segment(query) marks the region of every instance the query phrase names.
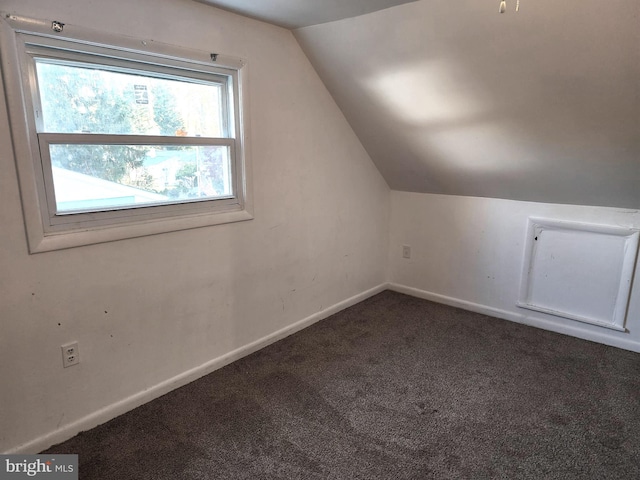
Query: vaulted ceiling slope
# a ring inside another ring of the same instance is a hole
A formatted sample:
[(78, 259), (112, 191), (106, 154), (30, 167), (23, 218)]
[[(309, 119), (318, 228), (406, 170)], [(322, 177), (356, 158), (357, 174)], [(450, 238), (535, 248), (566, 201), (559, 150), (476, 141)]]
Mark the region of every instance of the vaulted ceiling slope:
[(424, 0), (350, 19), (295, 30), (295, 35), (372, 158), (393, 190), (502, 198), (527, 201), (640, 208), (640, 27), (640, 3), (636, 0), (521, 0), (517, 14), (514, 0), (507, 0), (507, 12), (498, 14), (499, 1), (457, 0)]
[(227, 10), (288, 28), (296, 28), (324, 23), (357, 16), (417, 0), (196, 0)]

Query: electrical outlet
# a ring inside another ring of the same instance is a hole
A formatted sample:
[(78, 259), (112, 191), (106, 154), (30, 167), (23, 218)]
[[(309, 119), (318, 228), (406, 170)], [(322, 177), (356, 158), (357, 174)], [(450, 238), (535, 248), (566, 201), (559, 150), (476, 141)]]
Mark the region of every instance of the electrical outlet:
[(63, 367), (66, 368), (78, 364), (80, 360), (79, 357), (78, 342), (74, 342), (62, 346), (63, 363)]
[(408, 259), (412, 258), (411, 257), (411, 247), (407, 245), (403, 245), (402, 250), (402, 252), (403, 258)]

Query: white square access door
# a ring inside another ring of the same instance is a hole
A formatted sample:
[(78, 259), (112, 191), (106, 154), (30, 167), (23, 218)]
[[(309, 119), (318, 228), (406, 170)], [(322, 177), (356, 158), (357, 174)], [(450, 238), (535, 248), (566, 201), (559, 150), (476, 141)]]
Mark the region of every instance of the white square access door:
[(614, 226), (586, 224), (534, 218), (529, 218), (525, 253), (518, 306), (528, 309), (625, 332), (625, 322), (638, 246), (639, 232), (633, 229)]

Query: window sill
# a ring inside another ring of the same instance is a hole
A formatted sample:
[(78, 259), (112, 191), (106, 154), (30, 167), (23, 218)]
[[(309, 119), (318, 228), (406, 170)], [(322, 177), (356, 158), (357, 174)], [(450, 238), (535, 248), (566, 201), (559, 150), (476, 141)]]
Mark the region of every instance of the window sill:
[(253, 219), (253, 215), (246, 210), (158, 219), (115, 226), (99, 227), (74, 231), (67, 231), (60, 233), (49, 233), (39, 232), (29, 236), (30, 253), (38, 253), (95, 244), (153, 235), (164, 233), (245, 221)]

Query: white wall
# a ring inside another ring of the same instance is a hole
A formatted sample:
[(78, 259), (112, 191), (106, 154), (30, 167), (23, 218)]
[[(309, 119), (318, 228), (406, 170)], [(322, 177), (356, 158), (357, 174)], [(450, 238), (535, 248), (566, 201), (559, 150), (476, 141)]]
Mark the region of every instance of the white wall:
[[(394, 289), (422, 297), (476, 311), (640, 352), (640, 282), (638, 268), (631, 297), (626, 326), (628, 333), (619, 332), (562, 318), (517, 308), (528, 217), (533, 216), (567, 221), (640, 228), (640, 211), (598, 207), (575, 206), (491, 199), (411, 193), (392, 191), (390, 232), (389, 275)], [(411, 259), (402, 258), (402, 245), (411, 245)], [(563, 295), (563, 286), (558, 284), (558, 294)]]
[[(153, 396), (176, 385), (170, 380), (188, 371), (188, 379), (203, 372), (196, 369), (202, 365), (216, 366), (214, 360), (302, 320), (322, 317), (331, 307), (382, 284), (386, 278), (386, 265), (379, 260), (387, 255), (389, 189), (289, 31), (241, 17), (187, 0), (56, 0), (2, 0), (3, 11), (72, 24), (242, 57), (249, 63), (251, 146), (253, 161), (255, 221), (211, 227), (32, 255), (28, 254), (5, 104), (0, 101), (0, 273), (0, 450), (36, 451), (146, 399), (144, 392), (167, 381)], [(79, 340), (80, 365), (63, 370), (60, 346), (72, 340)]]

